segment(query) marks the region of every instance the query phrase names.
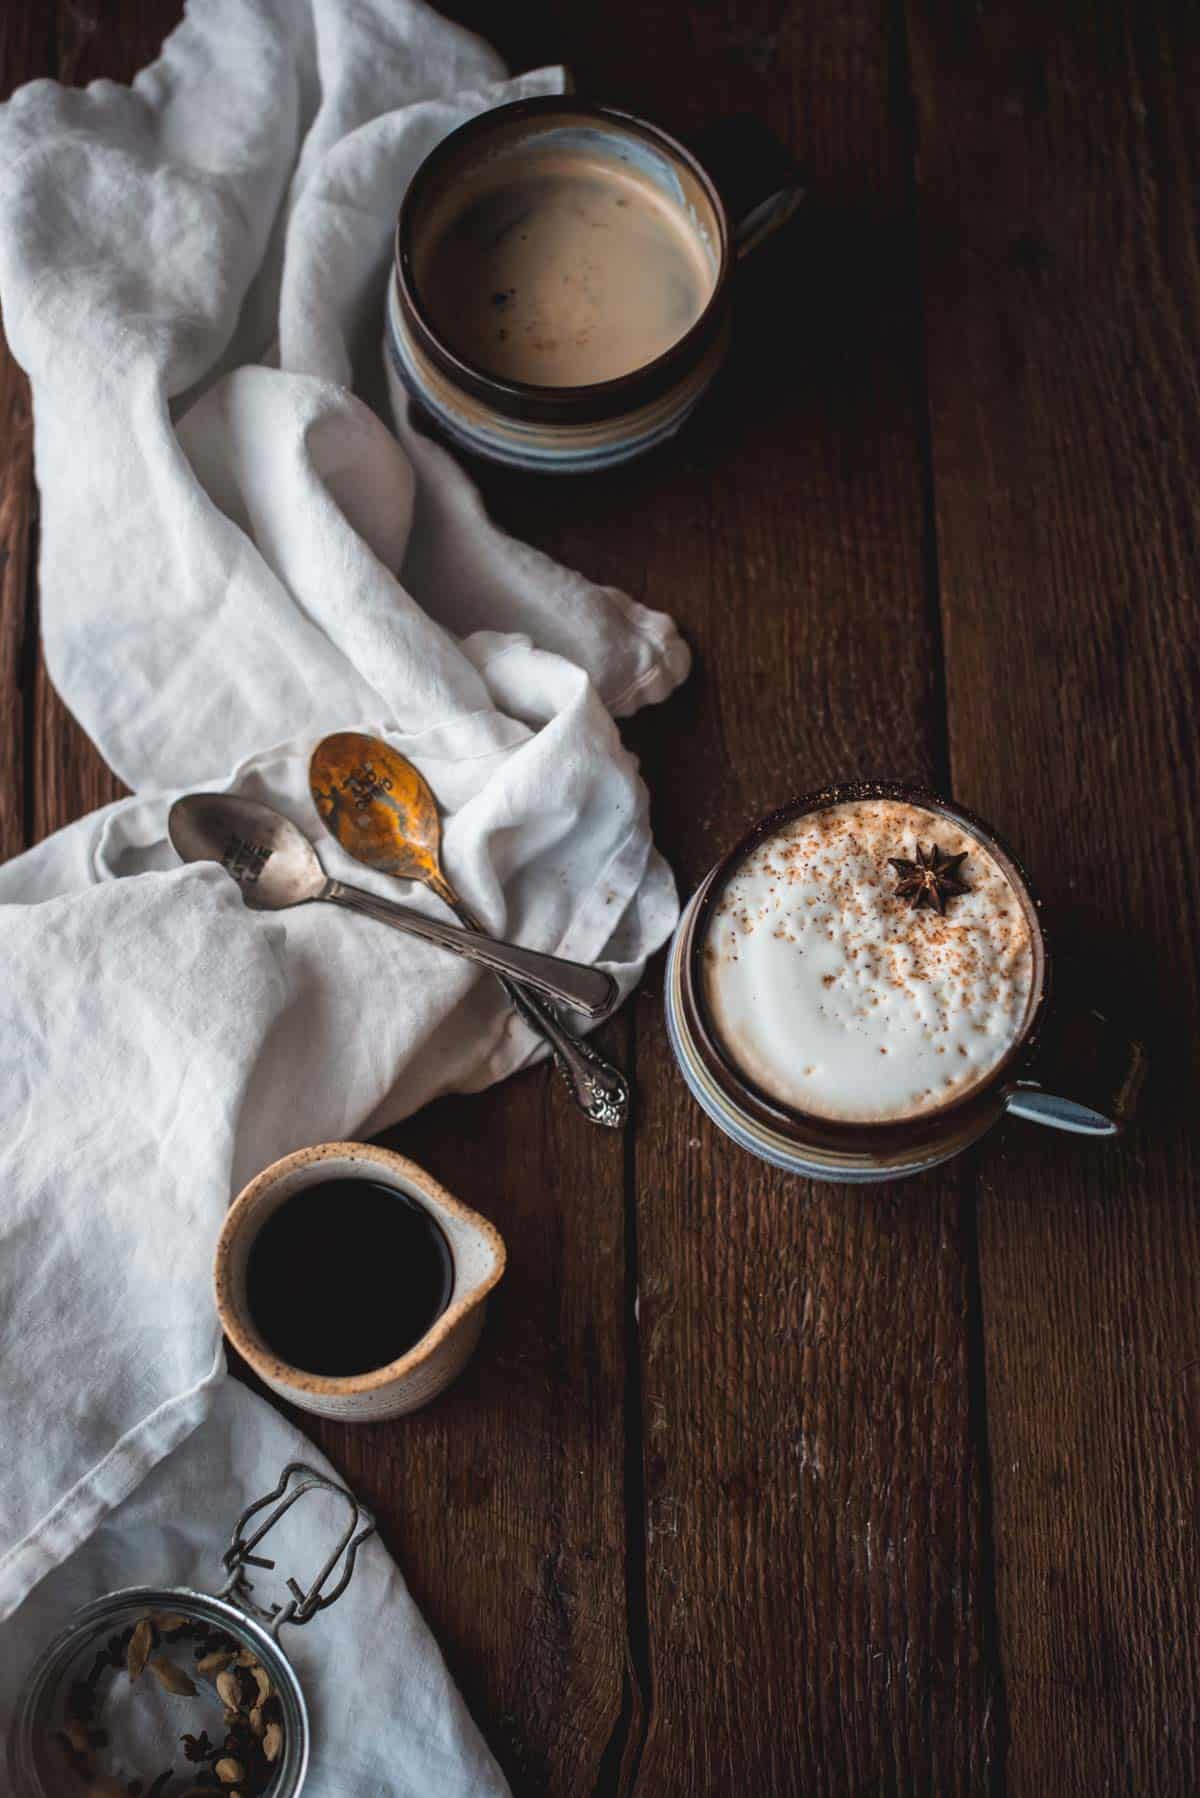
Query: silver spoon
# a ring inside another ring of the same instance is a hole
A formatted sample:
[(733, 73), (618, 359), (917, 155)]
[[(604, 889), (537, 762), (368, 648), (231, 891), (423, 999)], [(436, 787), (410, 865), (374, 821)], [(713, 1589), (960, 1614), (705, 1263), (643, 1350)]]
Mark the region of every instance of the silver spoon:
[(336, 903), (450, 950), (497, 973), (558, 1000), (594, 1019), (610, 1011), (619, 989), (606, 971), (499, 941), (483, 933), (430, 918), (415, 909), (376, 896), (327, 876), (312, 844), (294, 824), (270, 806), (233, 794), (190, 794), (175, 802), (167, 819), (170, 841), (184, 862), (213, 861), (223, 866), (237, 882), (247, 905), (259, 910), (279, 910), (314, 901)]
[[(367, 866), (396, 878), (419, 881), (437, 894), (467, 928), (480, 927), (446, 875), (441, 860), (441, 822), (435, 795), (415, 765), (383, 740), (357, 733), (337, 733), (321, 740), (310, 761), (310, 789), (320, 815), (344, 850)], [(613, 1128), (623, 1127), (629, 1112), (629, 1088), (624, 1076), (589, 1044), (568, 1031), (552, 1006), (501, 978), (507, 997), (529, 1027), (547, 1041), (557, 1067), (578, 1107), (594, 1122)]]

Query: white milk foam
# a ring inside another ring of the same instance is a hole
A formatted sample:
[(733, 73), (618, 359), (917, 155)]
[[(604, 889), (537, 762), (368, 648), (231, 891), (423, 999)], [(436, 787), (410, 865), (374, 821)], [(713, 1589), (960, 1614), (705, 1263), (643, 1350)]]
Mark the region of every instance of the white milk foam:
[[(988, 850), (948, 819), (919, 807), (885, 799), (840, 804), (796, 819), (759, 845), (730, 877), (714, 908), (702, 954), (704, 996), (712, 1023), (731, 1062), (768, 1095), (796, 1109), (831, 1120), (896, 1121), (927, 1113), (959, 1098), (983, 1081), (1020, 1035), (1029, 1009), (1035, 964), (1029, 920), (1010, 880)], [(967, 856), (957, 872), (971, 890), (949, 900), (944, 915), (897, 898), (890, 856), (913, 860), (917, 844)]]

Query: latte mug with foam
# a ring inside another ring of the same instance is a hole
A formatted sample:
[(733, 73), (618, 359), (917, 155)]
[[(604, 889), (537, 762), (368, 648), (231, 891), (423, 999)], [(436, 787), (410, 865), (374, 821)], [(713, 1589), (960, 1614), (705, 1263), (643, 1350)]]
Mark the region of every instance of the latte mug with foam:
[(1081, 1135), (1115, 1135), (1130, 1113), (1143, 1072), (1141, 1048), (1092, 1008), (1051, 1005), (1051, 959), (1039, 905), (1018, 862), (980, 820), (940, 797), (898, 785), (868, 784), (812, 794), (759, 823), (708, 876), (682, 915), (667, 970), (667, 1019), (672, 1047), (695, 1098), (728, 1135), (765, 1160), (810, 1177), (852, 1182), (902, 1177), (939, 1163), (971, 1144), (1007, 1110)]
[(499, 462), (542, 472), (583, 472), (628, 460), (674, 434), (710, 384), (729, 343), (732, 264), (795, 211), (800, 191), (781, 171), (779, 146), (725, 146), (734, 179), (758, 196), (769, 177), (775, 189), (733, 222), (709, 173), (689, 150), (647, 121), (566, 96), (517, 101), (476, 117), (445, 138), (418, 169), (400, 208), (387, 320), (387, 367), (395, 398), (406, 392), (456, 446)]

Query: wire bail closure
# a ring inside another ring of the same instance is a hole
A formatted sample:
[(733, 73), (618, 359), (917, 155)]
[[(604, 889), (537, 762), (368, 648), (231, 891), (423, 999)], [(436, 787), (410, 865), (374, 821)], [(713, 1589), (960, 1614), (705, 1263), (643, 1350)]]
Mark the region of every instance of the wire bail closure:
[[(247, 1506), (235, 1524), (232, 1539), (221, 1559), (229, 1577), (217, 1596), (223, 1599), (232, 1598), (271, 1626), (271, 1635), (276, 1641), (284, 1624), (302, 1626), (341, 1597), (353, 1576), (358, 1550), (377, 1528), (373, 1517), (347, 1489), (303, 1462), (288, 1463), (275, 1489)], [(314, 1489), (324, 1490), (344, 1500), (350, 1509), (350, 1517), (338, 1543), (306, 1592), (290, 1575), (285, 1581), (292, 1598), (288, 1604), (263, 1607), (252, 1599), (253, 1582), (246, 1575), (245, 1568), (275, 1569), (275, 1561), (254, 1552), (265, 1536), (299, 1499)], [(244, 1533), (250, 1520), (267, 1506), (275, 1507), (247, 1539)], [(343, 1556), (346, 1562), (336, 1583), (328, 1593), (323, 1589)], [(296, 1483), (288, 1490), (294, 1475)]]

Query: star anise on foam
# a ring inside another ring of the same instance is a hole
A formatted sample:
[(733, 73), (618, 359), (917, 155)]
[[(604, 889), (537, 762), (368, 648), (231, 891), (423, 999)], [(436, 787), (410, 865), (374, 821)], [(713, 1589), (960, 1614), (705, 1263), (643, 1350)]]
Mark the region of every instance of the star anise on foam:
[(970, 890), (957, 874), (968, 852), (949, 856), (934, 843), (926, 853), (918, 843), (916, 847), (916, 861), (900, 858), (888, 858), (899, 877), (895, 889), (896, 897), (908, 900), (913, 909), (933, 909), (941, 913), (945, 911), (948, 900)]

